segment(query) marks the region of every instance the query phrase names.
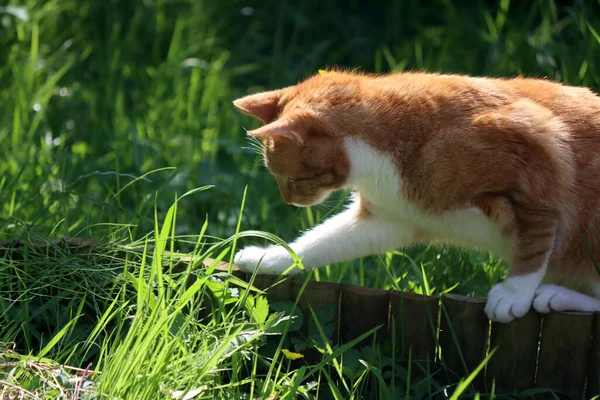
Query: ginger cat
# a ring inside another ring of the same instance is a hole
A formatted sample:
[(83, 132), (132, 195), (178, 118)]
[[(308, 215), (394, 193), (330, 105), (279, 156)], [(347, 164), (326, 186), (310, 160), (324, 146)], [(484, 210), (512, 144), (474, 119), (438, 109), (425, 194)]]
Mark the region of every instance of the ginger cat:
[[(490, 290), (485, 311), (492, 321), (507, 322), (525, 315), (532, 307), (539, 312), (562, 311), (600, 311), (600, 279), (590, 255), (600, 262), (600, 98), (586, 88), (571, 87), (544, 80), (520, 78), (496, 79), (425, 73), (401, 73), (377, 76), (332, 70), (309, 78), (294, 86), (244, 97), (233, 102), (238, 109), (263, 121), (266, 125), (247, 133), (263, 142), (265, 165), (275, 178), (284, 202), (300, 207), (317, 205), (336, 189), (351, 188), (355, 191), (349, 208), (299, 237), (290, 246), (308, 269), (392, 250), (428, 240), (488, 251), (510, 262), (509, 276)], [(237, 252), (235, 261), (243, 270), (251, 272), (258, 266), (258, 274), (281, 274), (294, 265), (291, 255), (281, 246), (257, 247), (252, 245)]]

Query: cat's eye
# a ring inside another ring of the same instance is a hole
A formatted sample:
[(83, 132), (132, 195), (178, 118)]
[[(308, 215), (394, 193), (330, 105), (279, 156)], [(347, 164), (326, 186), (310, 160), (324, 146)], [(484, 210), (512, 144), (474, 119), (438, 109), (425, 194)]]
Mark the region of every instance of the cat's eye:
[(288, 178), (288, 182), (290, 183), (294, 183), (294, 182), (293, 178), (289, 177)]

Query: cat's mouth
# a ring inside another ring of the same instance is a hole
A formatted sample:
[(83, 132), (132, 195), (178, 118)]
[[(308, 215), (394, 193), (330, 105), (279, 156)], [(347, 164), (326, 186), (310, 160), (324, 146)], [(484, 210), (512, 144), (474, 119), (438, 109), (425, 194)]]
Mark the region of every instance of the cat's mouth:
[(317, 198), (310, 199), (300, 202), (290, 201), (287, 203), (296, 207), (303, 208), (311, 207), (322, 203), (328, 198), (331, 193), (331, 191), (325, 191), (321, 193), (320, 193)]

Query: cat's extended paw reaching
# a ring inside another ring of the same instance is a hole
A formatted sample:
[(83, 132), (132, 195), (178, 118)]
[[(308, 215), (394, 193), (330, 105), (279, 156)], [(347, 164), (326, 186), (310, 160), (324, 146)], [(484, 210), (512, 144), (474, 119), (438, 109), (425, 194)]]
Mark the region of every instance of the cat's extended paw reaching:
[[(294, 263), (290, 255), (285, 248), (278, 246), (261, 247), (257, 246), (249, 246), (240, 250), (236, 254), (234, 263), (245, 272), (252, 273), (258, 266), (258, 270), (261, 275), (277, 275), (281, 274), (290, 268)], [(290, 274), (297, 273), (301, 270), (295, 268), (287, 273)]]

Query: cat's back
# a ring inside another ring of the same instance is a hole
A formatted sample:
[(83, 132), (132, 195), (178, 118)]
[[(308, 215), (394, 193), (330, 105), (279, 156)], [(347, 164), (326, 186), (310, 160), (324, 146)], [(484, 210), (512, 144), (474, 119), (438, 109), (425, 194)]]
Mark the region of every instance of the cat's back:
[(560, 117), (564, 121), (569, 124), (571, 129), (578, 130), (583, 127), (584, 131), (594, 127), (599, 130), (597, 133), (600, 134), (600, 97), (591, 90), (585, 87), (571, 86), (543, 79), (523, 78), (515, 78), (508, 80), (498, 80), (498, 84), (513, 92), (516, 96), (528, 98), (547, 108)]
[(548, 109), (562, 120), (568, 128), (573, 139), (587, 142), (591, 141), (600, 148), (600, 97), (587, 87), (572, 86), (542, 78), (528, 78), (524, 77), (502, 78), (475, 77), (463, 75), (420, 73), (408, 73), (391, 76), (385, 84), (408, 88), (411, 93), (421, 96), (423, 92), (431, 94), (451, 109), (462, 111), (471, 110), (474, 114), (498, 107), (502, 107), (514, 102), (524, 99), (530, 100)]
[(439, 98), (460, 100), (461, 96), (466, 101), (476, 97), (484, 102), (482, 106), (498, 104), (503, 105), (513, 102), (522, 98), (527, 98), (549, 109), (558, 115), (567, 116), (575, 114), (590, 117), (600, 117), (600, 97), (587, 87), (572, 86), (542, 78), (528, 78), (524, 77), (502, 78), (479, 77), (464, 75), (421, 72), (408, 72), (386, 75), (375, 78), (375, 82), (381, 86), (418, 96), (429, 95)]

